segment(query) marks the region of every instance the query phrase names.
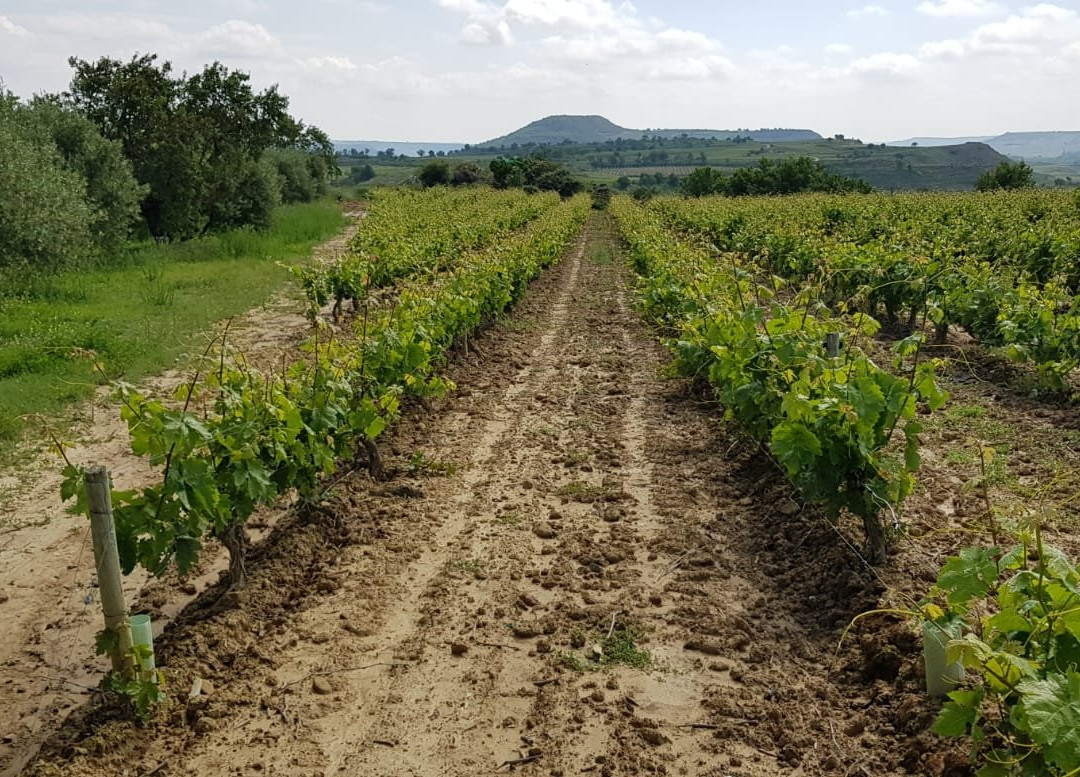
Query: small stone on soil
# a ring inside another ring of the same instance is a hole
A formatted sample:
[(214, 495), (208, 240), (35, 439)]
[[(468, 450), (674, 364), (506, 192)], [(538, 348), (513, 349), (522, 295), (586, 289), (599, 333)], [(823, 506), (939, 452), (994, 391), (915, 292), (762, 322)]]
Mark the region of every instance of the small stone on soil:
[(312, 683), (312, 688), (313, 692), (319, 695), (329, 695), (333, 693), (333, 689), (330, 683), (323, 677), (314, 677)]
[(549, 524), (536, 524), (533, 528), (533, 533), (538, 537), (542, 539), (553, 539), (556, 535), (555, 529)]
[(647, 728), (639, 729), (639, 732), (644, 740), (651, 746), (658, 746), (669, 743), (671, 741), (659, 731), (655, 729)]
[(453, 642), (450, 646), (450, 651), (452, 655), (458, 656), (462, 655), (467, 652), (468, 646), (462, 643)]

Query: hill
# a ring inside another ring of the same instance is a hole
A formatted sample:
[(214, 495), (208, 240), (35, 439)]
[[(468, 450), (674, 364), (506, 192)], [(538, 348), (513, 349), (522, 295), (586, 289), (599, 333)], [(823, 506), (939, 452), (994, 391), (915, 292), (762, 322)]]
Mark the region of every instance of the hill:
[(929, 146), (954, 145), (970, 141), (983, 142), (998, 152), (1010, 157), (1031, 161), (1037, 159), (1047, 161), (1073, 154), (1080, 153), (1080, 131), (1047, 131), (1043, 132), (1009, 132), (994, 136), (966, 138), (919, 137), (890, 142), (890, 146), (909, 146), (915, 141), (920, 146)]
[(1080, 152), (1080, 131), (1048, 131), (1046, 132), (1008, 132), (987, 141), (995, 150), (1012, 157), (1020, 157), (1026, 159), (1052, 159)]
[(699, 166), (711, 166), (728, 173), (738, 168), (756, 165), (761, 158), (778, 159), (805, 155), (822, 163), (831, 172), (864, 180), (881, 190), (935, 189), (940, 190), (971, 190), (980, 174), (995, 167), (1008, 158), (982, 143), (968, 143), (949, 146), (902, 148), (836, 138), (770, 143), (675, 138), (671, 140), (613, 144), (564, 144), (545, 149), (544, 155), (565, 165), (589, 180), (611, 182), (624, 176), (634, 182), (643, 175), (654, 176), (658, 174), (682, 176)]
[(913, 137), (895, 141), (888, 142), (887, 145), (901, 147), (934, 147), (956, 145), (971, 142), (978, 142), (985, 143), (992, 139), (993, 136), (970, 136), (968, 137)]
[(632, 129), (619, 126), (604, 117), (596, 115), (556, 115), (537, 120), (509, 134), (478, 144), (474, 148), (492, 148), (535, 145), (557, 145), (566, 143), (585, 144), (602, 143), (619, 139), (639, 139), (643, 136), (673, 139), (683, 137), (724, 139), (736, 137), (747, 137), (760, 142), (782, 142), (820, 139), (821, 135), (810, 130), (796, 129), (730, 130), (696, 129)]

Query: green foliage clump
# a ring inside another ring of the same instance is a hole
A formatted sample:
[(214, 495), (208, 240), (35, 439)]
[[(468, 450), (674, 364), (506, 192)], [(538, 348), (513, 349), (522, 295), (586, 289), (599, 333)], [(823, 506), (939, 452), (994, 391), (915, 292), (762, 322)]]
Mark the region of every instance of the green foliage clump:
[(90, 229), (93, 212), (87, 197), (85, 180), (74, 171), (66, 167), (58, 150), (51, 144), (30, 137), (12, 120), (11, 110), (0, 110), (0, 145), (4, 150), (4, 164), (0, 166), (0, 266), (9, 269), (53, 270), (83, 262), (92, 255), (94, 247)]
[(803, 156), (774, 161), (766, 158), (760, 159), (756, 167), (740, 168), (727, 177), (713, 168), (697, 168), (683, 179), (681, 185), (684, 195), (696, 197), (721, 194), (732, 196), (779, 195), (806, 192), (818, 192), (841, 193), (854, 192), (867, 193), (873, 189), (866, 182), (830, 173), (824, 165), (808, 157)]
[(605, 185), (597, 185), (592, 192), (592, 205), (593, 209), (602, 211), (607, 209), (610, 203), (612, 196), (611, 189)]
[(724, 192), (726, 188), (726, 181), (722, 172), (715, 168), (709, 167), (698, 167), (681, 180), (681, 189), (683, 194), (693, 197), (707, 196)]
[(494, 185), (498, 188), (523, 188), (527, 191), (554, 191), (566, 198), (582, 190), (582, 184), (574, 178), (571, 172), (563, 166), (538, 156), (531, 157), (499, 157), (491, 161), (489, 167), (494, 179)]
[(137, 183), (119, 144), (106, 140), (88, 119), (51, 98), (37, 98), (24, 105), (12, 95), (0, 92), (0, 145), (4, 150), (5, 162), (0, 173), (0, 268), (22, 272), (52, 271), (84, 264), (124, 247), (138, 214), (138, 203), (144, 191)]
[(1008, 550), (997, 548), (968, 548), (944, 563), (925, 611), (936, 623), (949, 624), (959, 637), (947, 643), (946, 662), (961, 662), (970, 673), (968, 686), (951, 692), (933, 728), (941, 736), (969, 739), (973, 758), (985, 777), (1076, 774), (1080, 768), (1080, 569), (1060, 550), (1044, 545), (1038, 528), (1032, 536), (1021, 537), (1021, 544)]
[(473, 162), (460, 162), (455, 164), (452, 170), (450, 182), (453, 186), (471, 185), (480, 182), (482, 178), (482, 173), (479, 167)]
[(1023, 161), (1013, 163), (1007, 160), (1001, 162), (996, 168), (980, 175), (976, 182), (975, 187), (977, 191), (990, 191), (1000, 189), (1017, 189), (1030, 188), (1034, 186), (1033, 169)]
[(450, 166), (445, 160), (437, 159), (425, 164), (418, 175), (421, 184), (426, 187), (432, 187), (442, 185), (449, 185), (451, 178)]
[[(93, 122), (104, 137), (119, 142), (133, 166), (137, 179), (149, 189), (140, 209), (150, 235), (186, 239), (208, 232), (244, 226), (266, 226), (273, 208), (286, 192), (290, 202), (322, 190), (327, 179), (337, 174), (332, 144), (324, 133), (289, 116), (287, 99), (274, 86), (259, 93), (252, 89), (248, 75), (215, 62), (193, 75), (174, 76), (170, 63), (157, 64), (157, 55), (136, 55), (128, 62), (103, 57), (93, 63), (72, 57), (69, 62), (75, 72), (64, 99)], [(308, 183), (292, 160), (266, 158), (267, 152), (286, 149), (306, 154)]]

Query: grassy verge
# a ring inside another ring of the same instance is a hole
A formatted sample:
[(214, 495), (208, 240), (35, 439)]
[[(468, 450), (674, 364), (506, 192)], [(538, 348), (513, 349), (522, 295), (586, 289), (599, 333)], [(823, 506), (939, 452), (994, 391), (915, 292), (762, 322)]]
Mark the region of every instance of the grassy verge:
[(191, 346), (198, 333), (220, 320), (262, 304), (289, 279), (287, 272), (276, 263), (300, 260), (317, 244), (341, 230), (345, 220), (335, 202), (324, 201), (280, 208), (272, 227), (264, 232), (240, 230), (173, 245), (143, 245), (116, 259), (110, 267), (28, 279), (0, 298), (0, 464), (4, 464), (26, 427), (25, 415), (39, 413), (53, 417), (75, 401), (87, 397), (98, 383), (93, 371), (94, 357), (104, 364), (111, 375), (133, 381), (166, 368)]

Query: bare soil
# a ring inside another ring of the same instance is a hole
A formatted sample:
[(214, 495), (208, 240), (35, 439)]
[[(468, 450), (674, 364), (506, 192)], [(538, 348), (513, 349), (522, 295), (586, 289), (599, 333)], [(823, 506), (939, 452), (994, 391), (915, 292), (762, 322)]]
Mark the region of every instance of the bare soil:
[[(517, 311), (462, 347), (449, 371), (459, 390), (428, 408), (411, 407), (383, 448), (393, 478), (377, 484), (358, 471), (337, 484), (322, 504), (284, 515), (256, 547), (242, 601), (223, 605), (223, 586), (212, 581), (169, 625), (157, 644), (172, 700), (150, 725), (133, 725), (115, 703), (95, 693), (62, 724), (37, 712), (46, 745), (25, 773), (39, 777), (256, 774), (450, 777), (514, 771), (529, 775), (919, 775), (970, 775), (963, 749), (928, 734), (938, 703), (925, 699), (919, 644), (910, 625), (893, 617), (866, 618), (838, 644), (854, 615), (917, 597), (931, 584), (944, 557), (985, 530), (985, 504), (975, 464), (963, 458), (968, 435), (1008, 448), (989, 494), (1000, 505), (1080, 458), (1069, 410), (950, 375), (957, 409), (928, 425), (924, 474), (906, 512), (911, 531), (889, 563), (874, 571), (860, 559), (858, 530), (831, 525), (801, 503), (759, 448), (720, 420), (720, 409), (688, 382), (664, 377), (666, 354), (632, 309), (631, 283), (606, 220), (596, 217), (562, 263), (536, 282)], [(22, 676), (0, 691), (17, 706), (34, 687)], [(168, 579), (143, 595), (177, 601)], [(88, 683), (103, 667), (89, 663)], [(197, 677), (203, 692), (188, 697)]]
[[(17, 774), (51, 731), (82, 702), (107, 667), (107, 660), (94, 658), (94, 636), (101, 624), (88, 520), (67, 514), (59, 496), (61, 462), (43, 432), (40, 438), (25, 441), (22, 465), (0, 473), (0, 646), (0, 777)], [(111, 392), (105, 389), (73, 414), (79, 421), (60, 435), (75, 442), (66, 455), (77, 464), (106, 465), (116, 484), (132, 488), (150, 483), (154, 475), (147, 463), (131, 454), (126, 427)], [(309, 326), (295, 292), (279, 294), (266, 303), (229, 323), (229, 347), (242, 352), (255, 364), (279, 364), (283, 355), (292, 353), (308, 334)], [(162, 626), (208, 584), (216, 580), (224, 558), (221, 553), (205, 559), (198, 573), (181, 583), (174, 578), (147, 587), (147, 577), (138, 571), (125, 579), (125, 592), (130, 603), (142, 593), (141, 604)], [(316, 261), (344, 253), (363, 213), (354, 207), (345, 208), (353, 222), (337, 236), (313, 250)], [(176, 368), (147, 381), (146, 390), (165, 397), (189, 378), (187, 369)]]

